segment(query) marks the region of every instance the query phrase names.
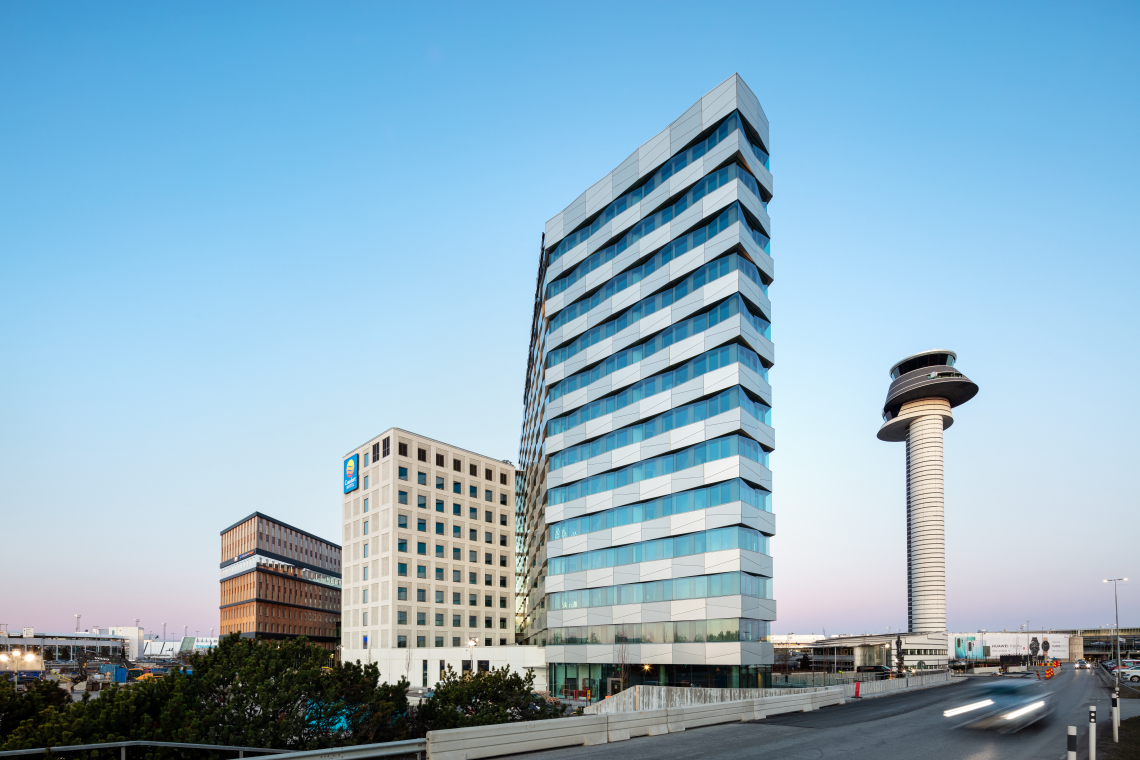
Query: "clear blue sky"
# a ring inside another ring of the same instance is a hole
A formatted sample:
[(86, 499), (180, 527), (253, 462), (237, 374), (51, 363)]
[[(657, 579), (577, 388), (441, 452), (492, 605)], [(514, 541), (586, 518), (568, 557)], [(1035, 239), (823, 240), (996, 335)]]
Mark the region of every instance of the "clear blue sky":
[(1133, 3), (707, 4), (59, 3), (0, 3), (0, 541), (6, 568), (0, 622), (49, 629), (129, 623), (136, 616), (155, 631), (217, 628), (218, 531), (256, 509), (336, 540), (341, 454), (392, 424), (499, 457), (516, 459), (535, 272), (543, 223), (719, 82), (738, 71), (759, 97), (772, 125), (774, 283), (776, 558), (777, 632), (881, 630), (905, 624), (904, 447), (875, 440), (890, 362), (929, 347), (952, 347), (981, 390), (946, 436), (950, 627), (1095, 626), (1111, 620), (1111, 595), (1101, 577), (1134, 576), (1122, 589), (1121, 621), (1140, 625), (1140, 551), (1136, 551), (1138, 191), (1140, 7)]

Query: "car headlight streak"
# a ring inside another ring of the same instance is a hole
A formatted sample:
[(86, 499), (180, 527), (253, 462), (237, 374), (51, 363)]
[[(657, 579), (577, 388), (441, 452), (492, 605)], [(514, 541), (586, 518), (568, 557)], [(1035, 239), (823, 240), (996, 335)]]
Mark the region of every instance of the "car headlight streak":
[(1043, 707), (1045, 703), (1044, 701), (1039, 701), (1019, 709), (1006, 714), (1002, 717), (1007, 720), (1013, 720), (1039, 708)]
[(960, 707), (944, 711), (944, 717), (952, 717), (967, 712), (994, 704), (993, 700), (988, 699), (980, 702), (970, 704)]

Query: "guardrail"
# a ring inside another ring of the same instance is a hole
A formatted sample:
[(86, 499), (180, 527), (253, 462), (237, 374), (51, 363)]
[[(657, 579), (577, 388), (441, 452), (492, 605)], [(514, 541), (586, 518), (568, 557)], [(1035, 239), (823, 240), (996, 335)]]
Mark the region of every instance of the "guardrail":
[(360, 760), (413, 754), (420, 760), (427, 751), (427, 739), (414, 739), (380, 744), (359, 745), (302, 751), (221, 745), (149, 741), (130, 741), (80, 745), (67, 745), (42, 748), (2, 751), (0, 757), (75, 751), (102, 750), (120, 748), (120, 759), (125, 760), (127, 747), (164, 747), (182, 749), (193, 749), (237, 751), (239, 758), (244, 758), (246, 752), (268, 753), (276, 755), (275, 760)]

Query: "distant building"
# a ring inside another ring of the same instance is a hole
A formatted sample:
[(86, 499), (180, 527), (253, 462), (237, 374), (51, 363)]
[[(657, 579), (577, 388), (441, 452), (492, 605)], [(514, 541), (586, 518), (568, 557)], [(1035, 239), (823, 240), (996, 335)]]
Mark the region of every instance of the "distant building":
[(129, 643), (127, 639), (109, 633), (104, 629), (93, 632), (45, 632), (26, 628), (22, 634), (0, 631), (0, 672), (19, 670), (36, 671), (77, 662), (81, 658), (91, 661), (102, 659), (110, 661), (122, 658), (125, 652), (129, 653)]
[(221, 531), (220, 631), (223, 636), (237, 632), (247, 639), (282, 640), (301, 636), (332, 651), (339, 641), (341, 597), (341, 549), (338, 545), (256, 511), (237, 523)]
[[(391, 428), (351, 450), (344, 458), (344, 488), (341, 496), (344, 556), (343, 645), (342, 658), (346, 661), (408, 660), (414, 684), (425, 672), (434, 683), (441, 660), (461, 660), (471, 640), (478, 649), (475, 660), (495, 660), (485, 649), (515, 645), (515, 468), (511, 463), (397, 428)], [(371, 652), (376, 649), (415, 650), (391, 655)]]

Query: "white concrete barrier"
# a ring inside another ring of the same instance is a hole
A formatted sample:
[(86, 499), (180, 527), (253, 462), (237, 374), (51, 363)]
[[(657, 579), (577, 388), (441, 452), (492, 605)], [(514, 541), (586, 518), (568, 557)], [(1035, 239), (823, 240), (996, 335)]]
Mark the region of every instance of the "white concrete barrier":
[[(932, 686), (950, 683), (953, 675), (946, 670), (938, 673), (922, 676), (913, 676), (888, 680), (863, 682), (859, 684), (860, 697), (870, 697), (903, 690), (925, 688)], [(854, 697), (856, 684), (847, 684), (842, 687), (845, 697)]]
[(568, 718), (501, 724), (427, 732), (427, 756), (433, 760), (470, 760), (570, 746), (588, 746), (608, 743), (608, 716), (581, 716)]
[(648, 710), (644, 711), (619, 713), (606, 716), (608, 723), (607, 737), (609, 742), (622, 741), (633, 737), (662, 735), (669, 732), (667, 710)]

